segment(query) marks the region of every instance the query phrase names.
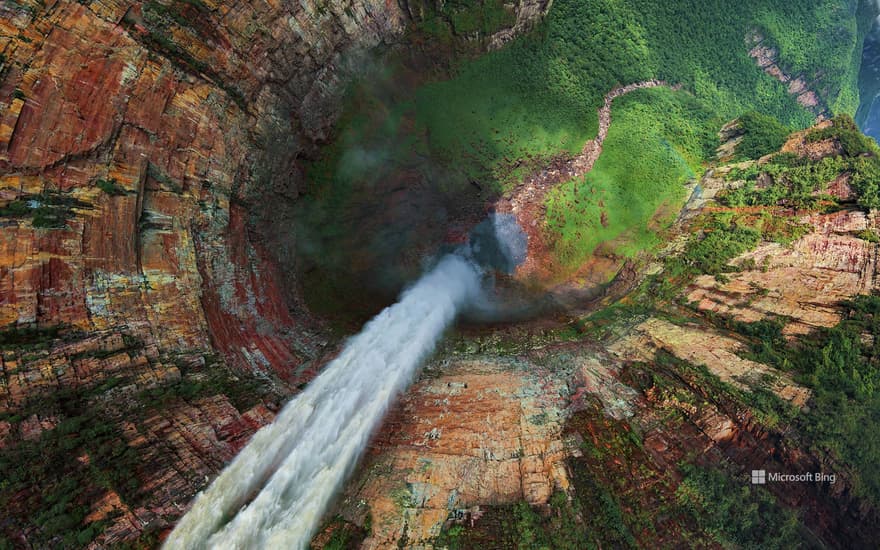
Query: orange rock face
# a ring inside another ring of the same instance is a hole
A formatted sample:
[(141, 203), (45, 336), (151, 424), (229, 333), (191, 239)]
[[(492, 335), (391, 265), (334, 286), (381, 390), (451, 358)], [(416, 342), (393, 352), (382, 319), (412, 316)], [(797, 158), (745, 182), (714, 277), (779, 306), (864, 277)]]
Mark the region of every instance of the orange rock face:
[(701, 309), (730, 314), (743, 321), (757, 321), (771, 314), (789, 316), (794, 320), (786, 326), (786, 334), (803, 334), (817, 327), (829, 327), (839, 323), (838, 303), (857, 294), (868, 294), (880, 287), (878, 271), (878, 245), (856, 237), (859, 232), (877, 228), (876, 216), (859, 211), (842, 211), (830, 214), (815, 214), (804, 219), (815, 230), (788, 247), (769, 242), (733, 261), (741, 265), (745, 260), (757, 267), (732, 274), (726, 282), (720, 282), (710, 275), (697, 278), (687, 297)]
[[(315, 374), (303, 363), (316, 357), (322, 344), (307, 315), (294, 318), (288, 309), (290, 293), (270, 251), (251, 226), (253, 201), (275, 187), (288, 194), (297, 149), (284, 150), (285, 158), (263, 159), (264, 143), (279, 131), (305, 143), (326, 133), (338, 111), (339, 72), (346, 50), (372, 47), (399, 34), (405, 21), (397, 6), (380, 0), (335, 4), (223, 1), (157, 3), (129, 0), (63, 1), (41, 3), (26, 1), (0, 5), (0, 289), (0, 326), (62, 327), (62, 337), (36, 347), (4, 347), (0, 357), (0, 412), (13, 416), (61, 390), (83, 395), (104, 384), (117, 387), (99, 400), (101, 408), (180, 381), (179, 363), (220, 352), (218, 370), (228, 367), (278, 381), (283, 394)], [(187, 502), (272, 414), (263, 404), (241, 412), (223, 395), (191, 401), (170, 398), (167, 407), (126, 425), (128, 443), (152, 468), (132, 473), (151, 497), (138, 509), (130, 509), (112, 492), (94, 500), (90, 518), (106, 517), (113, 508), (123, 513), (104, 532), (104, 544), (128, 540), (181, 514)], [(35, 440), (57, 423), (53, 416), (37, 412), (18, 422), (0, 422), (0, 446)], [(198, 384), (198, 372), (185, 383)]]
[(526, 501), (535, 504), (546, 503), (553, 491), (566, 489), (569, 483), (563, 461), (566, 455), (561, 433), (564, 383), (546, 372), (514, 369), (511, 365), (476, 360), (458, 362), (443, 366), (437, 378), (429, 377), (411, 388), (378, 434), (361, 480), (353, 484), (344, 505), (354, 517), (367, 511), (357, 503), (368, 503), (374, 532), (364, 543), (365, 548), (386, 548), (404, 539), (410, 544), (426, 542), (437, 535), (443, 523), (452, 512), (481, 504)]
[[(161, 352), (219, 347), (239, 366), (288, 372), (304, 360), (289, 351), (294, 320), (287, 314), (270, 260), (246, 227), (247, 213), (233, 203), (252, 194), (255, 183), (251, 169), (261, 126), (280, 103), (323, 105), (330, 92), (303, 74), (332, 60), (344, 48), (374, 44), (401, 29), (400, 13), (390, 9), (375, 17), (370, 6), (358, 4), (344, 14), (316, 14), (308, 3), (292, 9), (278, 4), (259, 7), (235, 1), (173, 7), (191, 26), (155, 15), (155, 2), (57, 2), (44, 9), (10, 8), (0, 47), (5, 59), (0, 102), (0, 201), (34, 201), (34, 208), (47, 202), (45, 192), (75, 203), (59, 228), (45, 228), (34, 214), (5, 219), (0, 234), (0, 322), (9, 323), (70, 324), (87, 331), (123, 329), (154, 342)], [(327, 107), (324, 118), (312, 117), (313, 133), (333, 122), (333, 110)], [(269, 83), (284, 72), (299, 78), (289, 89)], [(234, 331), (249, 343), (229, 341)], [(322, 43), (307, 39), (326, 35)]]
[[(398, 3), (372, 0), (343, 3), (216, 0), (160, 3), (123, 0), (20, 2), (0, 5), (0, 326), (62, 328), (61, 335), (30, 345), (0, 347), (0, 450), (38, 442), (65, 421), (57, 412), (38, 409), (50, 396), (76, 394), (89, 409), (105, 411), (120, 430), (120, 448), (136, 452), (141, 464), (131, 472), (143, 498), (127, 503), (120, 492), (95, 482), (82, 522), (109, 521), (94, 548), (130, 541), (152, 529), (168, 529), (190, 500), (274, 413), (276, 401), (244, 404), (213, 390), (205, 372), (255, 373), (278, 384), (277, 393), (287, 395), (315, 374), (324, 342), (307, 315), (291, 314), (289, 279), (275, 261), (276, 253), (251, 222), (261, 208), (273, 208), (267, 197), (294, 196), (297, 149), (326, 138), (338, 110), (345, 54), (395, 40), (407, 20)], [(602, 412), (586, 424), (614, 424), (633, 415), (651, 427), (650, 388), (642, 395), (618, 378), (620, 363), (637, 357), (633, 346), (664, 348), (679, 357), (704, 364), (725, 381), (766, 373), (759, 364), (736, 357), (738, 343), (721, 335), (686, 330), (652, 318), (641, 321), (631, 337), (604, 354), (578, 354), (555, 348), (561, 374), (533, 356), (503, 362), (488, 359), (454, 360), (430, 371), (403, 399), (375, 441), (363, 471), (340, 506), (347, 517), (364, 518), (366, 501), (374, 521), (366, 547), (428, 543), (454, 511), (519, 501), (545, 505), (553, 492), (571, 490), (568, 459), (583, 458), (564, 421), (600, 402)], [(877, 246), (855, 237), (862, 229), (879, 229), (876, 217), (848, 212), (809, 218), (816, 230), (787, 249), (766, 245), (744, 257), (768, 268), (737, 273), (728, 282), (699, 278), (688, 295), (702, 307), (751, 321), (772, 313), (793, 315), (805, 329), (837, 322), (834, 301), (877, 288)], [(646, 447), (661, 466), (674, 464), (686, 452), (685, 436), (700, 437), (699, 445), (728, 444), (749, 430), (733, 413), (679, 404), (696, 426), (682, 435), (647, 430)], [(807, 394), (785, 378), (772, 388), (793, 403), (801, 405)], [(526, 1), (516, 28), (525, 28), (548, 4)], [(786, 146), (815, 158), (834, 145), (803, 142)], [(260, 154), (281, 135), (294, 144), (276, 159)], [(78, 469), (96, 466), (97, 456), (78, 451), (68, 458)], [(34, 545), (34, 532), (12, 529), (20, 546)], [(792, 92), (809, 104), (809, 92), (792, 80)], [(15, 517), (26, 516), (29, 499), (19, 498)], [(637, 464), (614, 463), (636, 478)], [(187, 25), (161, 12), (176, 8)], [(139, 407), (139, 398), (156, 399), (158, 406)], [(161, 393), (181, 381), (179, 394)], [(42, 499), (38, 486), (27, 498)], [(217, 364), (204, 365), (218, 351)]]
[(611, 350), (626, 359), (648, 361), (652, 360), (657, 350), (666, 350), (680, 359), (696, 365), (703, 365), (723, 382), (729, 383), (747, 391), (765, 386), (780, 397), (798, 407), (803, 407), (809, 398), (809, 390), (793, 382), (790, 377), (763, 364), (739, 357), (746, 350), (739, 341), (712, 330), (697, 326), (679, 326), (664, 320), (652, 318), (636, 326), (631, 334), (612, 345)]
[[(132, 508), (120, 490), (90, 494), (88, 522), (111, 517), (99, 544), (114, 544), (169, 525), (190, 499), (258, 427), (270, 421), (276, 400), (240, 411), (227, 395), (204, 396), (212, 373), (237, 373), (248, 380), (258, 375), (274, 396), (287, 395), (315, 375), (326, 341), (321, 328), (296, 300), (296, 282), (276, 261), (297, 238), (283, 222), (270, 225), (278, 198), (295, 201), (300, 173), (296, 158), (326, 138), (339, 112), (345, 80), (355, 68), (349, 58), (397, 40), (412, 16), (397, 3), (375, 0), (347, 2), (145, 1), (135, 0), (49, 1), (24, 0), (0, 7), (0, 326), (61, 330), (35, 343), (1, 344), (0, 369), (0, 447), (37, 440), (63, 419), (31, 410), (46, 397), (70, 394), (118, 423), (125, 421), (126, 444), (152, 467), (133, 472), (148, 497)], [(529, 1), (517, 8), (517, 27), (497, 40), (506, 40), (542, 16), (549, 4)], [(148, 417), (119, 418), (120, 406), (145, 396), (160, 399), (161, 406), (139, 410)], [(17, 543), (30, 544), (35, 534), (23, 528), (14, 533)], [(93, 458), (83, 453), (72, 468), (93, 465)], [(269, 230), (291, 232), (275, 240)], [(16, 517), (29, 516), (25, 504)]]

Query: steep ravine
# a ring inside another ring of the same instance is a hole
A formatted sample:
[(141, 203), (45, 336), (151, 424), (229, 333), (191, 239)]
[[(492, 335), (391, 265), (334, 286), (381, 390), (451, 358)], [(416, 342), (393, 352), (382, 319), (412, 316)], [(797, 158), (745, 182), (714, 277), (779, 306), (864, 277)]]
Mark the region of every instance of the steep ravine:
[(529, 236), (529, 253), (526, 261), (517, 271), (517, 277), (524, 279), (552, 280), (554, 273), (558, 268), (554, 264), (553, 254), (548, 248), (544, 231), (547, 193), (556, 185), (577, 178), (583, 177), (591, 170), (601, 154), (603, 144), (608, 135), (612, 120), (612, 105), (615, 99), (637, 90), (653, 88), (662, 86), (677, 90), (682, 87), (657, 80), (639, 82), (617, 87), (606, 94), (602, 106), (597, 110), (598, 127), (597, 136), (586, 143), (580, 153), (570, 158), (558, 161), (534, 174), (527, 177), (510, 192), (496, 203), (495, 208), (500, 212), (510, 212), (516, 216), (521, 227), (525, 228)]
[[(198, 493), (338, 351), (338, 337), (303, 298), (301, 204), (310, 187), (308, 169), (348, 126), (337, 126), (351, 81), (388, 61), (420, 85), (449, 78), (464, 58), (501, 47), (535, 26), (551, 7), (551, 2), (290, 2), (94, 0), (90, 2), (21, 0), (0, 5), (0, 325), (0, 472), (0, 547), (156, 547)], [(682, 482), (681, 462), (696, 455), (700, 465), (723, 463), (732, 480), (753, 467), (819, 464), (840, 471), (841, 483), (830, 490), (774, 491), (784, 507), (811, 506), (807, 526), (832, 546), (839, 531), (841, 547), (875, 539), (876, 509), (858, 490), (851, 467), (788, 438), (787, 425), (767, 425), (745, 400), (739, 377), (750, 372), (775, 377), (768, 390), (798, 408), (811, 393), (774, 368), (745, 357), (749, 338), (725, 328), (715, 312), (750, 321), (784, 314), (800, 320), (785, 325), (786, 336), (834, 326), (844, 314), (836, 302), (858, 292), (877, 291), (877, 246), (862, 237), (878, 231), (876, 211), (854, 206), (849, 196), (842, 211), (801, 220), (813, 229), (784, 246), (770, 241), (731, 261), (768, 269), (732, 269), (729, 276), (697, 278), (676, 295), (676, 306), (660, 312), (643, 309), (638, 289), (623, 300), (624, 320), (613, 309), (584, 320), (582, 310), (518, 325), (471, 326), (450, 335), (421, 378), (387, 417), (353, 483), (348, 485), (314, 546), (345, 536), (365, 547), (516, 544), (523, 517), (569, 534), (586, 525), (601, 546), (680, 544), (683, 536), (709, 547), (716, 545), (694, 518), (671, 505)], [(463, 182), (475, 197), (426, 243), (455, 245), (490, 208), (514, 212), (539, 247), (543, 197), (552, 185), (590, 171), (603, 149), (615, 97), (664, 82), (648, 81), (612, 89), (598, 109), (598, 134), (579, 153), (533, 172), (498, 203), (481, 181)], [(700, 182), (705, 194), (667, 234), (672, 243), (627, 269), (628, 281), (614, 297), (628, 294), (683, 248), (706, 199), (730, 183), (710, 172)], [(416, 169), (386, 184), (388, 205), (422, 194)], [(837, 151), (835, 143), (817, 151), (795, 138), (786, 147), (814, 160)], [(359, 281), (356, 290), (381, 303), (386, 297)], [(403, 204), (418, 217), (437, 202)], [(419, 268), (418, 253), (394, 260)], [(364, 232), (387, 219), (370, 216)], [(697, 306), (678, 310), (684, 295)], [(523, 278), (540, 271), (535, 259)]]
[[(313, 376), (328, 343), (322, 327), (302, 306), (288, 268), (296, 238), (283, 208), (266, 216), (274, 204), (295, 202), (302, 177), (297, 158), (323, 140), (338, 115), (341, 90), (361, 59), (399, 44), (412, 19), (405, 4), (366, 1), (350, 3), (97, 1), (5, 2), (0, 9), (0, 322), (4, 326), (0, 367), (0, 439), (4, 476), (2, 541), (23, 547), (110, 545), (141, 538), (148, 545), (181, 514), (187, 501), (233, 456), (256, 429), (268, 422), (281, 402)], [(543, 12), (540, 4), (525, 3), (511, 9), (511, 24), (524, 29)], [(476, 51), (490, 40), (476, 34), (476, 47)]]
[[(525, 540), (561, 548), (581, 548), (584, 543), (622, 547), (687, 544), (715, 548), (725, 540), (751, 541), (761, 547), (822, 546), (836, 548), (869, 548), (877, 537), (878, 508), (863, 484), (870, 471), (846, 461), (825, 442), (818, 446), (809, 424), (815, 391), (765, 356), (756, 356), (756, 330), (780, 323), (774, 350), (785, 349), (786, 336), (809, 334), (816, 338), (848, 317), (844, 299), (878, 291), (878, 244), (858, 237), (877, 229), (877, 213), (854, 209), (850, 193), (824, 205), (830, 212), (765, 207), (779, 217), (753, 249), (731, 257), (727, 273), (681, 276), (678, 271), (713, 216), (730, 216), (753, 227), (761, 208), (730, 208), (715, 199), (742, 182), (727, 178), (733, 167), (722, 165), (702, 178), (703, 204), (686, 210), (673, 241), (639, 275), (643, 283), (613, 307), (566, 326), (536, 323), (454, 334), (379, 430), (358, 479), (349, 484), (334, 519), (312, 547), (318, 548), (332, 540), (361, 541), (363, 549), (434, 544), (440, 547), (514, 546)], [(763, 488), (749, 488), (750, 470), (835, 474), (835, 483), (770, 484)], [(789, 139), (782, 151), (819, 161), (840, 152), (835, 140), (815, 141), (802, 132)], [(800, 236), (782, 245), (776, 231), (801, 230)], [(758, 521), (757, 532), (748, 532), (751, 521)], [(726, 531), (731, 523), (743, 531)]]

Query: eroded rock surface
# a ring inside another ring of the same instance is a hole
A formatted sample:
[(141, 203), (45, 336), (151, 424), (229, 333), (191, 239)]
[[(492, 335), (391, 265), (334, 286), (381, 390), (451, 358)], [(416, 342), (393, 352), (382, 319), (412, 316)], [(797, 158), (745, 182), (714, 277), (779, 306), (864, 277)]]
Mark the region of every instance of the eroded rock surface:
[[(132, 472), (143, 495), (128, 503), (114, 492), (87, 491), (88, 521), (108, 520), (98, 546), (136, 539), (144, 532), (162, 530), (184, 511), (189, 500), (272, 414), (263, 403), (239, 411), (219, 385), (211, 396), (212, 375), (230, 370), (262, 376), (278, 396), (315, 375), (311, 364), (325, 342), (313, 320), (298, 308), (266, 240), (254, 231), (252, 203), (272, 188), (295, 195), (294, 156), (312, 140), (324, 138), (338, 113), (341, 85), (352, 56), (397, 38), (407, 22), (397, 5), (371, 1), (337, 4), (219, 1), (170, 3), (103, 0), (91, 2), (8, 2), (0, 6), (0, 203), (0, 325), (61, 329), (35, 345), (5, 346), (0, 363), (0, 409), (14, 420), (22, 410), (29, 414), (22, 423), (4, 421), (0, 430), (4, 447), (37, 440), (57, 425), (54, 409), (29, 415), (36, 403), (50, 404), (59, 394), (79, 408), (66, 414), (96, 412), (125, 434), (125, 442), (147, 466)], [(22, 546), (39, 540), (22, 527), (5, 534)], [(27, 514), (27, 506), (40, 504), (21, 497), (9, 514)], [(132, 401), (157, 398), (160, 405), (130, 411)], [(280, 134), (288, 136), (283, 149), (265, 147)], [(65, 466), (77, 471), (88, 468), (88, 457)], [(162, 393), (175, 386), (185, 393)]]
[(733, 274), (724, 283), (709, 275), (698, 277), (687, 297), (701, 309), (728, 314), (747, 322), (757, 321), (771, 315), (790, 317), (793, 321), (786, 326), (786, 334), (804, 334), (818, 327), (830, 327), (840, 321), (839, 303), (857, 294), (869, 294), (879, 288), (878, 269), (878, 244), (869, 242), (856, 236), (859, 232), (877, 229), (876, 215), (868, 215), (861, 211), (843, 211), (830, 214), (814, 214), (803, 220), (815, 229), (788, 247), (775, 243), (767, 243), (733, 261), (737, 265), (749, 264), (752, 268)]
[[(293, 207), (302, 177), (297, 157), (327, 139), (340, 112), (347, 81), (374, 60), (375, 52), (399, 44), (413, 16), (409, 4), (368, 0), (349, 2), (291, 2), (97, 0), (88, 2), (23, 0), (0, 7), (0, 325), (38, 332), (6, 332), (0, 360), (0, 446), (15, 448), (23, 441), (37, 444), (68, 416), (94, 414), (124, 434), (125, 445), (148, 466), (134, 470), (138, 497), (91, 487), (77, 499), (90, 510), (79, 527), (107, 519), (98, 546), (154, 535), (169, 527), (191, 498), (271, 415), (281, 400), (317, 374), (329, 338), (299, 300), (288, 260), (296, 240), (287, 210), (266, 214), (281, 203)], [(523, 1), (508, 7), (516, 26), (498, 35), (498, 44), (535, 24), (550, 4)], [(9, 513), (21, 518), (42, 504), (36, 485)], [(38, 534), (12, 525), (8, 533), (17, 545), (42, 544)], [(71, 458), (70, 471), (87, 472), (90, 461)], [(263, 388), (255, 399), (241, 399), (238, 388)], [(492, 37), (475, 37), (481, 48), (489, 45)]]
[[(94, 548), (110, 546), (170, 528), (190, 500), (274, 413), (284, 398), (317, 373), (326, 339), (289, 290), (289, 275), (277, 265), (277, 243), (254, 230), (254, 213), (270, 198), (296, 199), (297, 153), (326, 138), (340, 107), (342, 83), (367, 50), (399, 40), (408, 20), (406, 4), (364, 0), (347, 3), (214, 1), (169, 3), (99, 0), (4, 3), (0, 8), (0, 202), (0, 324), (60, 328), (34, 345), (3, 346), (0, 358), (0, 449), (35, 443), (57, 431), (66, 418), (48, 405), (50, 396), (74, 395), (88, 411), (99, 411), (119, 429), (121, 450), (133, 449), (140, 461), (128, 474), (137, 480), (136, 499), (95, 482), (81, 504), (87, 508), (82, 522), (108, 521)], [(340, 506), (342, 515), (363, 525), (369, 512), (373, 526), (364, 546), (427, 545), (458, 512), (477, 519), (480, 508), (524, 502), (545, 506), (555, 493), (577, 493), (574, 471), (622, 479), (621, 499), (629, 509), (657, 510), (675, 494), (678, 461), (694, 453), (734, 462), (742, 470), (780, 462), (816, 466), (807, 452), (780, 444), (782, 437), (727, 400), (710, 395), (698, 379), (666, 371), (674, 390), (653, 383), (642, 367), (664, 353), (698, 365), (746, 393), (769, 376), (771, 391), (800, 407), (810, 395), (782, 373), (743, 357), (743, 342), (713, 329), (649, 317), (635, 321), (632, 332), (605, 351), (588, 344), (530, 346), (508, 361), (477, 356), (436, 363), (402, 400), (374, 442), (364, 467)], [(775, 315), (790, 315), (789, 335), (837, 323), (839, 300), (877, 289), (877, 246), (856, 235), (879, 226), (876, 214), (846, 211), (804, 218), (814, 231), (788, 247), (768, 243), (734, 261), (763, 267), (732, 273), (726, 282), (709, 276), (698, 279), (686, 295), (701, 308), (748, 321)], [(543, 185), (581, 174), (595, 163), (610, 121), (611, 101), (629, 88), (614, 90), (599, 113), (601, 134), (578, 157), (547, 169), (509, 199), (509, 211), (535, 210), (529, 221), (539, 220)], [(841, 484), (831, 496), (807, 489), (786, 498), (809, 505), (825, 533), (838, 527), (835, 505), (871, 524), (876, 515)], [(495, 48), (543, 15), (549, 2), (518, 2), (516, 26), (491, 37)], [(786, 82), (804, 106), (822, 108), (802, 80), (786, 77), (772, 62), (773, 53), (755, 49), (760, 64)], [(218, 385), (211, 377), (216, 372), (254, 375), (272, 390), (241, 403), (231, 393), (246, 381), (233, 374)], [(671, 543), (686, 524), (657, 513), (655, 538), (640, 534), (639, 541)], [(812, 159), (836, 152), (835, 143), (799, 141), (785, 147)], [(9, 517), (27, 516), (41, 486), (17, 497)], [(7, 529), (17, 545), (33, 545), (38, 533), (13, 526)], [(85, 453), (72, 457), (74, 468), (87, 472), (98, 458)], [(704, 185), (706, 191), (690, 208), (698, 212), (718, 189)], [(624, 442), (636, 429), (644, 444), (636, 450)], [(178, 394), (161, 393), (170, 382), (186, 382)], [(831, 192), (846, 198), (846, 181), (839, 181)], [(184, 25), (165, 10), (182, 10)]]
[(816, 115), (818, 120), (822, 120), (828, 118), (830, 111), (815, 90), (817, 83), (808, 81), (804, 75), (790, 74), (778, 63), (779, 54), (776, 49), (764, 44), (764, 37), (756, 33), (746, 38), (750, 48), (749, 55), (764, 72), (786, 85), (788, 92), (794, 96), (799, 104)]
[(553, 491), (568, 488), (568, 479), (563, 463), (565, 452), (561, 435), (566, 384), (548, 372), (489, 360), (466, 360), (446, 364), (411, 388), (380, 431), (363, 474), (346, 496), (344, 507), (353, 517), (367, 512), (358, 503), (367, 502), (372, 516), (373, 535), (363, 543), (365, 548), (385, 548), (402, 539), (411, 544), (426, 543), (437, 535), (450, 513), (476, 505), (524, 500), (534, 504), (546, 503)]

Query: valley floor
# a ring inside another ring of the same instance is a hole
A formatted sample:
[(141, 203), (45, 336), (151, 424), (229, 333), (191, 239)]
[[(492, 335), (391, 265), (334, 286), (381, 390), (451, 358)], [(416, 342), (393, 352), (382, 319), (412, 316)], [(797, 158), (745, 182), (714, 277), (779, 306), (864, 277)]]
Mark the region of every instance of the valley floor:
[[(678, 236), (652, 261), (640, 265), (641, 285), (614, 305), (567, 324), (465, 329), (451, 337), (382, 427), (357, 478), (348, 487), (333, 520), (313, 544), (333, 549), (341, 541), (363, 540), (363, 547), (486, 548), (718, 547), (732, 544), (770, 548), (825, 546), (839, 548), (869, 547), (878, 535), (877, 483), (865, 457), (877, 448), (870, 420), (876, 412), (872, 390), (844, 389), (846, 375), (821, 374), (822, 362), (833, 365), (842, 338), (856, 337), (856, 380), (875, 380), (873, 341), (878, 333), (880, 274), (878, 241), (864, 237), (880, 233), (877, 211), (855, 208), (853, 190), (825, 181), (838, 196), (822, 208), (729, 207), (724, 195), (743, 183), (728, 165), (710, 170), (701, 182), (702, 199), (691, 203), (674, 230)], [(740, 227), (760, 227), (760, 222), (799, 228), (796, 237), (779, 242), (767, 232), (752, 245), (723, 257), (724, 271), (681, 276), (681, 258), (692, 258), (712, 219), (736, 215)], [(809, 132), (793, 136), (782, 150), (804, 155), (824, 151), (806, 162), (817, 163), (837, 151), (835, 142), (816, 142)], [(823, 473), (835, 482), (751, 484), (752, 470), (780, 474)], [(865, 404), (841, 408), (832, 400), (842, 398)], [(831, 413), (841, 425), (828, 424)], [(760, 217), (769, 208), (773, 218)]]

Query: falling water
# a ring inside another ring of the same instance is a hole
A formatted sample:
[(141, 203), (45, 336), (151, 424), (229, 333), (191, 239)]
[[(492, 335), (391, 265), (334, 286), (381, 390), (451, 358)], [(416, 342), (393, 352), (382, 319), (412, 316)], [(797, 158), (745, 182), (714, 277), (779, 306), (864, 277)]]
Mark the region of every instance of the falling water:
[(164, 544), (167, 549), (235, 548), (242, 549), (275, 548), (306, 549), (331, 500), (355, 464), (396, 394), (411, 381), (418, 367), (462, 307), (480, 297), (480, 276), (475, 265), (460, 255), (449, 254), (402, 296), (400, 301), (371, 320), (358, 335), (352, 338), (343, 350), (301, 394), (285, 406), (274, 422), (260, 430), (206, 491), (200, 494)]

